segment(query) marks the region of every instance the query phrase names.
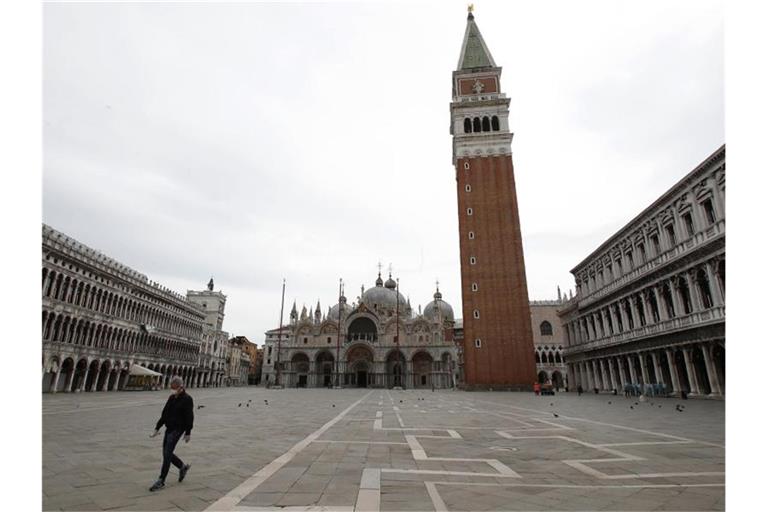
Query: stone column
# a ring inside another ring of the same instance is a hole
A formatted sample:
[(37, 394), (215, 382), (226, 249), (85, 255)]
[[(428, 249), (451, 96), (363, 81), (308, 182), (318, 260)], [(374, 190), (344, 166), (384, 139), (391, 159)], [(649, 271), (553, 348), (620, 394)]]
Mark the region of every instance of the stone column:
[(111, 391), (116, 392), (118, 391), (121, 374), (122, 373), (120, 368), (117, 368), (115, 374), (116, 372), (115, 380), (112, 386)]
[(692, 349), (688, 347), (683, 348), (683, 352), (689, 383), (691, 388), (690, 393), (692, 395), (700, 395), (700, 390), (697, 377), (692, 359)]
[(581, 383), (584, 389), (588, 390), (590, 387), (589, 371), (586, 362), (580, 362), (580, 369)]
[(57, 387), (60, 375), (62, 370), (60, 366), (52, 380), (51, 386), (49, 388), (49, 392), (52, 393), (56, 393), (57, 391)]
[(90, 366), (86, 366), (86, 369), (84, 374), (75, 391), (76, 392), (82, 392), (84, 388), (86, 382), (90, 371)]
[(685, 315), (685, 311), (682, 305), (682, 298), (680, 294), (679, 286), (675, 280), (673, 280), (671, 286), (671, 295), (675, 313), (677, 317), (683, 316)]
[(615, 363), (617, 364), (622, 388), (627, 384), (627, 379), (623, 363), (623, 359), (620, 355), (619, 357), (615, 359)]
[(96, 391), (96, 389), (101, 370), (101, 366), (99, 366), (96, 371), (96, 373), (93, 380), (90, 391), (92, 392)]
[(594, 376), (594, 384), (593, 388), (595, 387), (599, 389), (602, 389), (602, 384), (599, 371), (599, 366), (597, 362), (598, 361), (594, 359), (592, 360), (591, 361), (593, 374)]
[(65, 385), (64, 392), (68, 392), (67, 393), (71, 392), (71, 389), (72, 385), (76, 372), (77, 371), (76, 366), (73, 366), (67, 377)]
[(629, 303), (630, 311), (632, 316), (635, 329), (641, 327), (640, 317), (639, 312), (639, 307), (641, 307), (638, 300), (637, 296), (629, 296)]
[(614, 309), (613, 304), (609, 304), (608, 309), (610, 315), (611, 315), (614, 333), (618, 334), (620, 332), (619, 329), (619, 323), (617, 317), (616, 311)]
[(640, 361), (641, 369), (641, 373), (644, 386), (650, 384), (649, 373), (648, 374), (647, 364), (644, 353), (640, 352), (638, 355)]
[(653, 292), (655, 296), (657, 306), (659, 313), (660, 321), (665, 321), (669, 319), (663, 298), (662, 297), (661, 288), (658, 284), (653, 286)]
[(710, 261), (705, 264), (704, 266), (707, 276), (709, 282), (709, 286), (711, 294), (714, 307), (718, 307), (724, 305), (724, 299), (722, 295), (718, 281), (713, 268), (716, 262)]
[(704, 357), (705, 364), (712, 392), (711, 391), (711, 396), (722, 396), (722, 392), (714, 361), (711, 354), (711, 350), (712, 346), (704, 345), (701, 346)]
[(105, 377), (104, 382), (100, 390), (100, 391), (105, 392), (107, 391), (108, 386), (110, 378), (110, 376), (112, 368), (111, 368), (107, 371), (107, 375)]
[(606, 370), (605, 363), (605, 359), (600, 359), (599, 364), (601, 372), (602, 382), (602, 389), (608, 391), (611, 389), (611, 384), (608, 379), (608, 374)]
[(639, 384), (639, 381), (637, 377), (635, 367), (633, 363), (633, 359), (631, 356), (627, 356), (627, 359), (629, 363), (629, 366), (631, 381), (632, 384)]
[(672, 381), (672, 389), (673, 393), (680, 393), (681, 389), (679, 378), (677, 371), (677, 366), (675, 362), (674, 354), (673, 350), (669, 349), (665, 349), (667, 360)]
[(656, 377), (657, 384), (663, 384), (669, 388), (669, 383), (666, 382), (663, 374), (659, 360), (658, 355), (655, 351), (651, 351), (651, 356), (653, 361), (654, 369)]
[(608, 358), (607, 362), (610, 374), (614, 389), (620, 390), (622, 386), (617, 380), (615, 368), (615, 360), (612, 358)]
[(619, 314), (621, 315), (622, 324), (623, 326), (623, 330), (626, 331), (630, 330), (628, 319), (628, 313), (624, 307), (623, 306), (622, 302), (619, 302), (618, 305)]
[(698, 287), (695, 282), (695, 277), (693, 268), (683, 274), (685, 280), (688, 286), (689, 293), (691, 301), (692, 312), (696, 312), (700, 311), (704, 309), (703, 302), (699, 292)]

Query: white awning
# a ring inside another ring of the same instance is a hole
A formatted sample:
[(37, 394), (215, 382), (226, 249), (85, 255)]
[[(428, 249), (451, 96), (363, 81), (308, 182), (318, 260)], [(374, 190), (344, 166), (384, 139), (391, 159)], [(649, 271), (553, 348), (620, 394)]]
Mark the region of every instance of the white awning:
[(137, 364), (134, 364), (130, 366), (129, 375), (150, 376), (162, 376), (162, 374), (151, 370)]

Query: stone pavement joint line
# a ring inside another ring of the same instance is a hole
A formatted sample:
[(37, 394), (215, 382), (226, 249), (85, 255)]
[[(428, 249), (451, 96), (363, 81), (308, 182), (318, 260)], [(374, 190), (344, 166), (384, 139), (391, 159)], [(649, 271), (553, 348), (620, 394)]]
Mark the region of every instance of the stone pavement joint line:
[(320, 428), (292, 447), (289, 451), (277, 458), (234, 489), (208, 507), (205, 511), (230, 511), (262, 483), (295, 457), (294, 456), (338, 422), (349, 412), (367, 398), (373, 392), (369, 392)]

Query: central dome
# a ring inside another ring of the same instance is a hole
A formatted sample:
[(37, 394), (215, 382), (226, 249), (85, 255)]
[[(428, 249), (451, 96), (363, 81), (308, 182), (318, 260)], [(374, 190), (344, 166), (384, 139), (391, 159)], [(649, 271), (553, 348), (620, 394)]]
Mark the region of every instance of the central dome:
[(362, 300), (366, 306), (373, 310), (386, 309), (395, 309), (399, 304), (402, 311), (406, 308), (407, 299), (401, 293), (397, 292), (395, 281), (390, 278), (387, 282), (387, 286), (384, 286), (380, 274), (376, 281), (376, 286), (368, 289), (363, 293)]

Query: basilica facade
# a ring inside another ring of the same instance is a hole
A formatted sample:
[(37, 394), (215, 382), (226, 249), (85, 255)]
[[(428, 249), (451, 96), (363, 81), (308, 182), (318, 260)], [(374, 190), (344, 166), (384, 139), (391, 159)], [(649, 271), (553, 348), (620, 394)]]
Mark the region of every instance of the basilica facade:
[(291, 387), (318, 387), (439, 388), (453, 388), (457, 382), (457, 349), (453, 338), (454, 316), (452, 306), (443, 300), (439, 288), (422, 312), (414, 313), (409, 302), (399, 291), (397, 282), (390, 276), (385, 283), (379, 274), (374, 287), (362, 290), (358, 301), (350, 306), (342, 292), (337, 303), (324, 314), (318, 302), (314, 312), (303, 309), (299, 313), (294, 302), (287, 325), (266, 333), (262, 372), (264, 384)]

